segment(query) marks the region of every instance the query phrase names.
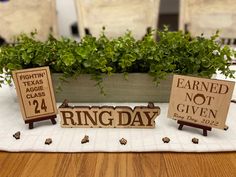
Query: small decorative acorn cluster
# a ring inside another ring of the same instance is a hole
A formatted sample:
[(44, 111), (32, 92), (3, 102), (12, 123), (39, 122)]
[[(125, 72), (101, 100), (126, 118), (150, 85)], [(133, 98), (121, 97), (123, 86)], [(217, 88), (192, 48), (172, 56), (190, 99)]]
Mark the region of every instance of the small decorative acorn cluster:
[[(169, 143), (170, 142), (170, 138), (166, 137), (165, 137), (161, 139), (163, 140), (162, 141), (165, 143)], [(199, 139), (194, 137), (193, 139), (192, 137), (192, 141), (194, 144), (198, 144), (199, 143)]]
[[(22, 132), (18, 131), (14, 134), (13, 133), (13, 137), (17, 140), (21, 139), (20, 138), (21, 133)], [(50, 145), (52, 143), (52, 139), (51, 138), (47, 138), (45, 141), (45, 145)]]
[[(81, 141), (81, 144), (89, 143), (89, 136), (87, 135), (85, 135)], [(14, 135), (13, 133), (13, 137), (17, 140), (20, 139), (20, 134), (21, 134), (19, 130), (18, 133), (17, 131)], [(125, 145), (127, 144), (127, 140), (125, 138), (121, 138), (119, 141), (121, 145)], [(49, 145), (53, 143), (51, 142), (53, 142), (51, 138), (47, 138), (45, 141), (45, 145)], [(163, 137), (162, 139), (163, 143), (168, 143), (170, 142), (170, 138), (168, 137)], [(198, 144), (199, 143), (199, 139), (194, 137), (193, 139), (192, 137), (192, 141), (194, 144)]]

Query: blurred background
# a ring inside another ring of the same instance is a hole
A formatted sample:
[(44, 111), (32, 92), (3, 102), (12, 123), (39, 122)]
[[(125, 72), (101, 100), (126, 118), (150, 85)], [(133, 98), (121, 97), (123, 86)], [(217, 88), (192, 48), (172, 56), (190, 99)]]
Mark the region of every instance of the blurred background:
[(42, 1), (34, 0), (0, 0), (0, 33), (2, 44), (4, 40), (10, 42), (13, 36), (23, 32), (29, 33), (37, 29), (39, 40), (45, 40), (50, 32), (55, 36), (62, 36), (74, 38), (78, 40), (86, 34), (91, 34), (95, 36), (99, 35), (104, 25), (106, 28), (106, 32), (109, 37), (116, 37), (122, 35), (127, 29), (131, 30), (136, 38), (142, 38), (149, 29), (154, 28), (162, 29), (164, 24), (169, 26), (169, 30), (175, 31), (179, 30), (188, 31), (194, 36), (201, 35), (203, 32), (206, 37), (214, 34), (216, 30), (220, 30), (220, 34), (223, 42), (229, 45), (236, 45), (236, 0), (145, 0), (59, 0), (46, 0)]
[[(59, 34), (67, 37), (77, 35), (77, 21), (75, 5), (75, 1), (73, 0), (56, 0), (58, 20), (59, 30)], [(178, 30), (178, 25), (179, 5), (179, 0), (160, 0), (160, 8), (159, 19), (158, 28), (164, 27), (162, 26), (164, 25), (168, 25), (170, 30)], [(115, 20), (114, 18), (114, 22), (115, 24)]]

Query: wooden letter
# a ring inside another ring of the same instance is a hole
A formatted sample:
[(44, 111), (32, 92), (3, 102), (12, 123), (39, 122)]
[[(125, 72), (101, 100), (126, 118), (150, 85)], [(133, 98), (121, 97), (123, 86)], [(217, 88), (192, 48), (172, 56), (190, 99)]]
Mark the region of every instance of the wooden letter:
[(69, 106), (67, 102), (64, 102), (59, 108), (61, 119), (61, 127), (97, 127), (101, 128), (101, 127), (105, 128), (109, 127), (124, 128), (155, 128), (155, 119), (160, 113), (160, 108), (152, 104), (152, 107), (146, 106), (140, 106), (133, 109), (127, 106), (116, 106), (118, 107), (104, 106), (100, 107), (78, 106), (73, 107)]

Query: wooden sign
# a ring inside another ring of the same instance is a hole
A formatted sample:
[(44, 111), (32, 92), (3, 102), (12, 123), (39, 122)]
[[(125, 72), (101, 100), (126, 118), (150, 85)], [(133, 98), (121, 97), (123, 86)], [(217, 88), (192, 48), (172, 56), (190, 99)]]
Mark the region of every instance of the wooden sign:
[[(229, 107), (230, 101), (234, 88), (235, 83), (229, 81), (217, 80), (201, 78), (185, 76), (178, 75), (174, 75), (172, 86), (171, 94), (168, 113), (168, 117), (179, 120), (180, 124), (185, 124), (182, 122), (187, 122), (186, 126), (187, 125), (194, 126), (200, 128), (202, 127), (197, 125), (202, 125), (203, 129), (207, 130), (210, 127), (224, 129)], [(178, 128), (182, 130), (182, 125)], [(203, 134), (206, 135), (206, 132)]]
[(160, 113), (160, 108), (150, 103), (149, 106), (138, 106), (133, 109), (127, 106), (115, 106), (117, 107), (109, 106), (104, 106), (100, 107), (92, 106), (94, 107), (84, 106), (78, 106), (72, 107), (67, 104), (63, 104), (58, 108), (61, 118), (61, 127), (84, 127), (99, 128), (112, 128), (110, 127), (119, 128), (155, 128), (155, 119)]
[(51, 119), (52, 123), (55, 124), (54, 118), (56, 118), (57, 111), (55, 99), (52, 84), (50, 72), (48, 67), (39, 67), (41, 68), (28, 69), (13, 71), (13, 77), (17, 92), (18, 97), (20, 104), (21, 112), (24, 119), (25, 123), (29, 123), (29, 129), (33, 128), (33, 122), (42, 120)]

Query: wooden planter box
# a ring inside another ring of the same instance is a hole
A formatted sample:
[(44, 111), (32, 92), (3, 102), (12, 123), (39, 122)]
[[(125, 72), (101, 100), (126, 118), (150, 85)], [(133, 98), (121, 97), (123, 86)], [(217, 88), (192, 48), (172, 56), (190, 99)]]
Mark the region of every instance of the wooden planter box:
[[(70, 78), (68, 82), (63, 83), (62, 90), (61, 92), (55, 92), (57, 102), (61, 102), (65, 99), (68, 99), (69, 102), (169, 102), (172, 81), (173, 75), (168, 75), (166, 80), (162, 80), (158, 87), (155, 84), (152, 77), (147, 74), (139, 73), (128, 74), (128, 79), (126, 80), (123, 74), (114, 74), (110, 76), (106, 76), (103, 81), (104, 90), (106, 94), (105, 96), (101, 94), (99, 88), (95, 86), (96, 82), (93, 80), (91, 80), (91, 75), (87, 74), (81, 75), (76, 79)], [(59, 77), (63, 75), (59, 74), (52, 74), (52, 77), (54, 88), (55, 89), (59, 81)]]

